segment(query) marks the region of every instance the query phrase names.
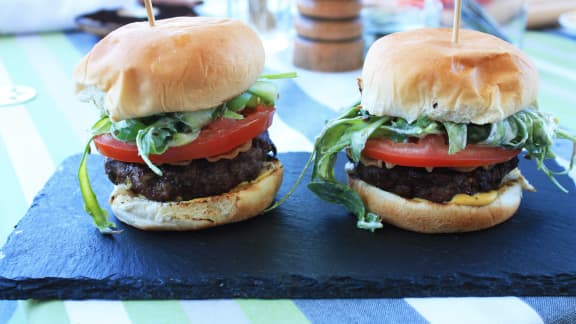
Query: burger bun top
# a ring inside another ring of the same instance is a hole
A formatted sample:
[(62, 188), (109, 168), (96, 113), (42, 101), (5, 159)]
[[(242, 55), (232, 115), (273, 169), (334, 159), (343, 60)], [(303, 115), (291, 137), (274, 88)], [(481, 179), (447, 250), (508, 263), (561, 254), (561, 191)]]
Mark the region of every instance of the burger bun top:
[(538, 91), (538, 71), (528, 56), (512, 45), (494, 36), (473, 30), (460, 30), (459, 42), (455, 45), (451, 40), (452, 29), (440, 28), (430, 28), (395, 33), (381, 38), (372, 45), (367, 54), (362, 73), (362, 107), (373, 115), (401, 117), (409, 121), (413, 121), (423, 115), (437, 121), (445, 122), (485, 124), (499, 121), (535, 103)]
[(146, 22), (137, 22), (120, 27), (98, 42), (77, 66), (75, 71), (76, 91), (81, 100), (96, 102), (114, 121), (148, 116), (160, 113), (183, 111), (195, 111), (215, 107), (247, 90), (258, 78), (264, 68), (264, 48), (257, 34), (248, 26), (238, 20), (208, 17), (178, 17), (164, 20), (157, 20), (153, 27)]

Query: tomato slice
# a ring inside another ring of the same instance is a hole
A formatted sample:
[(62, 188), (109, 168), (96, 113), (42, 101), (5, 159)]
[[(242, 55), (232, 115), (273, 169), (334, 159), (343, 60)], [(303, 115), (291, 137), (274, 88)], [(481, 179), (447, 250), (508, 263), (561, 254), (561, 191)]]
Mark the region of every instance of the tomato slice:
[(387, 139), (369, 139), (366, 144), (362, 154), (369, 158), (385, 161), (397, 165), (415, 167), (472, 167), (489, 165), (504, 162), (509, 160), (520, 153), (521, 149), (512, 149), (512, 150), (496, 147), (490, 147), (478, 145), (467, 145), (465, 149), (454, 154), (448, 154), (448, 146), (445, 142), (444, 137), (440, 135), (430, 135), (421, 139), (416, 143), (397, 143)]
[[(202, 130), (198, 138), (192, 142), (178, 147), (171, 147), (164, 153), (160, 155), (150, 154), (150, 160), (154, 163), (170, 163), (209, 157), (219, 155), (228, 152), (254, 138), (270, 127), (273, 119), (274, 107), (258, 106), (256, 108), (244, 110), (244, 119), (239, 120), (220, 118), (205, 126)], [(94, 141), (97, 148), (101, 154), (114, 159), (125, 162), (145, 163), (138, 154), (137, 145), (119, 141), (109, 134), (104, 134), (95, 137)]]

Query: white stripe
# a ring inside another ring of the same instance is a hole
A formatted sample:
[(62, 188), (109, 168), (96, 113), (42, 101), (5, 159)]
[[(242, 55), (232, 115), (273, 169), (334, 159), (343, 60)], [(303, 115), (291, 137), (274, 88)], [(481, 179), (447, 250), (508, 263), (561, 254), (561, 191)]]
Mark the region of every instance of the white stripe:
[(279, 72), (297, 72), (298, 77), (293, 80), (299, 87), (303, 91), (317, 102), (322, 104), (330, 108), (335, 111), (340, 111), (342, 108), (349, 107), (360, 99), (360, 94), (355, 79), (361, 75), (361, 70), (357, 70), (346, 72), (330, 73), (304, 70), (296, 67), (292, 64), (292, 47), (275, 55), (266, 56), (266, 67)]
[(64, 301), (64, 305), (71, 324), (99, 324), (104, 323), (125, 324), (130, 324), (131, 322), (127, 313), (123, 305), (122, 301), (111, 301), (92, 300), (88, 301)]
[[(545, 93), (550, 96), (556, 98), (561, 98), (568, 102), (572, 102), (576, 103), (576, 93), (575, 93), (571, 83), (555, 85), (548, 83), (540, 83), (540, 94)], [(563, 110), (567, 108), (569, 109), (572, 107), (560, 106), (546, 106), (540, 105), (540, 110), (548, 112), (558, 115), (557, 111), (558, 112)], [(561, 120), (562, 125), (570, 128), (574, 128), (574, 125), (566, 124)]]
[(247, 324), (251, 323), (237, 302), (233, 300), (184, 300), (180, 302), (185, 313), (189, 320), (194, 323), (201, 323), (205, 324), (216, 323), (224, 323)]
[[(27, 61), (31, 63), (36, 71), (43, 71), (38, 75), (46, 88), (49, 92), (51, 98), (55, 101), (56, 107), (63, 113), (78, 139), (83, 143), (88, 136), (88, 131), (94, 122), (99, 119), (99, 114), (96, 108), (89, 104), (80, 102), (76, 97), (74, 93), (74, 85), (73, 76), (66, 74), (52, 53), (46, 46), (44, 40), (39, 36), (27, 36), (29, 37), (16, 38), (28, 57)], [(53, 81), (61, 79), (63, 83)]]
[(424, 318), (432, 323), (451, 324), (459, 324), (463, 322), (470, 324), (497, 323), (516, 324), (539, 324), (544, 322), (534, 310), (521, 300), (515, 297), (487, 297), (483, 298), (471, 297), (465, 298), (407, 298), (405, 301), (418, 311)]
[(271, 139), (276, 146), (279, 152), (298, 152), (302, 151), (311, 152), (313, 148), (313, 143), (306, 138), (303, 134), (292, 128), (282, 121), (278, 114), (275, 114), (272, 125), (268, 130)]
[(538, 69), (540, 69), (549, 73), (558, 75), (559, 76), (570, 80), (576, 82), (576, 72), (568, 68), (561, 66), (533, 57), (532, 57)]
[(0, 88), (12, 86), (12, 82), (11, 81), (8, 73), (4, 66), (4, 65), (1, 59), (0, 60)]
[[(22, 105), (14, 105), (16, 106), (2, 107), (0, 110), (0, 139), (4, 142), (22, 191), (28, 204), (32, 202), (37, 193), (52, 174), (55, 168), (54, 163), (42, 138), (38, 132), (29, 114)], [(0, 86), (8, 86), (13, 84), (11, 79), (1, 59), (0, 61)], [(40, 161), (42, 167), (37, 167)]]
[[(560, 157), (556, 157), (556, 161), (564, 170), (568, 170), (568, 169), (570, 165), (570, 161)], [(576, 183), (576, 168), (573, 168), (572, 170), (568, 172), (568, 176)]]
[(0, 138), (4, 143), (27, 203), (30, 204), (38, 192), (49, 178), (55, 169), (54, 162), (51, 158), (46, 146), (36, 129), (30, 116), (23, 106), (17, 105), (18, 106), (2, 107), (0, 110)]

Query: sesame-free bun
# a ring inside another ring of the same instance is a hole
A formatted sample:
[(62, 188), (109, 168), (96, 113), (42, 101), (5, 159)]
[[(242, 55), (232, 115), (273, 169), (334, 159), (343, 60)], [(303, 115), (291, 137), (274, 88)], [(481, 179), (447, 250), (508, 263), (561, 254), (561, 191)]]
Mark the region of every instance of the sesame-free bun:
[(387, 115), (403, 118), (411, 122), (424, 114), (436, 121), (483, 124), (497, 122), (536, 102), (538, 90), (538, 74), (535, 66), (528, 56), (512, 45), (496, 37), (476, 31), (461, 29), (458, 44), (451, 43), (452, 30), (443, 28), (419, 29), (391, 34), (377, 40), (370, 48), (365, 59), (362, 75), (362, 107), (372, 114), (379, 116)]
[(148, 200), (144, 197), (136, 195), (124, 185), (115, 186), (109, 200), (112, 211), (119, 220), (134, 227), (144, 230), (168, 230), (177, 231), (196, 230), (241, 221), (261, 214), (273, 201), (282, 181), (283, 175), (283, 165), (276, 159), (274, 162), (267, 162), (260, 175), (255, 180), (242, 183), (230, 191), (219, 195), (178, 202), (160, 202)]
[(497, 199), (487, 205), (478, 207), (452, 204), (444, 204), (423, 200), (407, 199), (373, 186), (357, 178), (348, 177), (349, 185), (358, 193), (368, 210), (380, 216), (383, 221), (406, 230), (424, 233), (444, 233), (467, 232), (490, 228), (507, 220), (513, 216), (519, 207), (522, 196), (522, 188), (520, 183), (516, 181), (510, 182), (501, 187)]
[(249, 27), (238, 20), (208, 17), (178, 17), (164, 20), (157, 20), (156, 25), (152, 27), (146, 22), (133, 23), (120, 27), (98, 42), (77, 66), (75, 71), (76, 91), (81, 99), (88, 101), (94, 101), (105, 110), (114, 121), (153, 115), (164, 112), (193, 111), (215, 107), (247, 90), (257, 79), (263, 70), (264, 62), (264, 49), (258, 35)]

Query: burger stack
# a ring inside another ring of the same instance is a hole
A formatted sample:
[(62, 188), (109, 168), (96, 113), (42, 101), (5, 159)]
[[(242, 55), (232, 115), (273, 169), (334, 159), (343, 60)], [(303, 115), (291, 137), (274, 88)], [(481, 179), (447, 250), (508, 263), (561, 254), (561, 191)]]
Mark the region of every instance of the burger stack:
[(295, 65), (304, 69), (327, 72), (336, 72), (353, 70), (361, 67), (363, 62), (364, 42), (362, 36), (362, 24), (360, 18), (361, 0), (297, 0), (298, 14), (294, 23), (297, 35), (295, 39), (293, 60)]

